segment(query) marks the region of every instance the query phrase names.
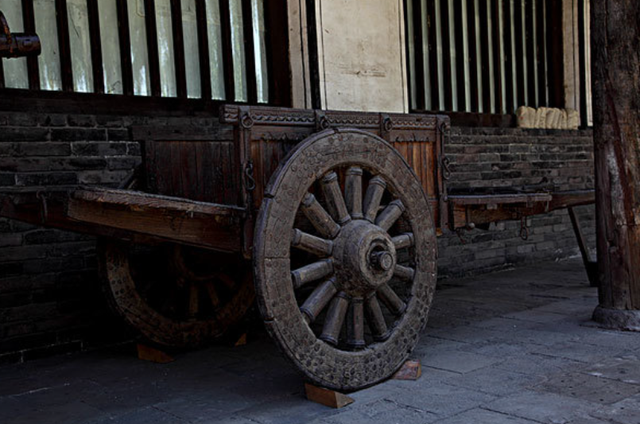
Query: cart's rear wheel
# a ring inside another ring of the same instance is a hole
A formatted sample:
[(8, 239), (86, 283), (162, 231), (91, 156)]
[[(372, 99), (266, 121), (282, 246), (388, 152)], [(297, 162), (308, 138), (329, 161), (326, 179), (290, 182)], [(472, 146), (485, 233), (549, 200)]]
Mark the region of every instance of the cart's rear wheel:
[(272, 178), (257, 219), (254, 249), (254, 265), (258, 303), (268, 330), (284, 352), (312, 382), (335, 389), (352, 390), (371, 385), (388, 377), (402, 365), (416, 344), (420, 330), (424, 327), (436, 282), (436, 236), (429, 206), (419, 182), (410, 167), (393, 147), (380, 138), (358, 130), (328, 130), (311, 137), (296, 147)]
[(112, 305), (125, 321), (150, 340), (162, 345), (174, 347), (196, 347), (204, 345), (222, 334), (244, 316), (254, 299), (251, 268), (239, 257), (180, 245), (154, 246), (134, 245), (103, 239), (98, 250), (106, 282), (106, 291)]

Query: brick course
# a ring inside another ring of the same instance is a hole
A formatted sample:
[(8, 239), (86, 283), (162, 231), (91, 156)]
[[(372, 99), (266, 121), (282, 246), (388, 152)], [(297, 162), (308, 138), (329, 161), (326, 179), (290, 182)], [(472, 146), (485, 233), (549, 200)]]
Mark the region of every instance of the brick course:
[[(123, 328), (109, 312), (100, 290), (94, 250), (95, 239), (89, 236), (49, 229), (0, 218), (0, 361), (18, 361), (57, 352), (81, 349), (123, 338)], [(140, 161), (140, 146), (131, 139), (131, 125), (178, 125), (182, 124), (215, 125), (215, 118), (197, 117), (151, 117), (1, 112), (0, 117), (0, 188), (61, 185), (92, 184), (116, 187)], [(452, 160), (449, 188), (456, 191), (489, 188), (550, 184), (561, 190), (593, 187), (591, 132), (478, 128), (454, 128), (445, 151)], [(529, 218), (530, 235), (527, 241), (520, 240), (520, 222), (504, 222), (492, 225), (489, 231), (475, 230), (461, 234), (446, 234), (439, 238), (439, 274), (443, 277), (463, 275), (575, 255), (578, 251), (566, 210)], [(580, 207), (579, 211), (588, 240), (594, 246), (593, 207)]]

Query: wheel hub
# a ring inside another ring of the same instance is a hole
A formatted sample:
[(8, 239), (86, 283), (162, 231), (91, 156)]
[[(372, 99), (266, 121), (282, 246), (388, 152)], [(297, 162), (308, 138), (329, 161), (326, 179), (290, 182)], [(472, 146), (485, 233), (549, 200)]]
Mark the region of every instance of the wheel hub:
[(341, 290), (353, 297), (362, 297), (376, 290), (391, 279), (396, 262), (396, 252), (393, 242), (385, 230), (365, 220), (354, 220), (345, 225), (335, 239), (333, 257), (337, 283)]

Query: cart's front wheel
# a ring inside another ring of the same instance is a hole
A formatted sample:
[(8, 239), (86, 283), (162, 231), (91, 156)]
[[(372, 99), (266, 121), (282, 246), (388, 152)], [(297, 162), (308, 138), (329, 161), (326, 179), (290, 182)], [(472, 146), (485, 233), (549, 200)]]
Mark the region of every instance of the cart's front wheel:
[(328, 130), (310, 137), (295, 148), (272, 178), (257, 219), (254, 253), (254, 264), (258, 303), (268, 330), (287, 356), (314, 383), (335, 389), (352, 390), (371, 385), (388, 377), (402, 365), (416, 344), (420, 330), (424, 327), (436, 283), (436, 237), (429, 206), (419, 182), (410, 167), (393, 147), (380, 138), (358, 130)]
[(151, 341), (170, 347), (199, 347), (222, 335), (242, 318), (253, 303), (254, 293), (250, 268), (239, 256), (220, 253), (173, 244), (160, 246), (139, 245), (109, 240), (100, 240), (98, 252), (105, 279), (105, 291), (112, 307), (130, 325)]

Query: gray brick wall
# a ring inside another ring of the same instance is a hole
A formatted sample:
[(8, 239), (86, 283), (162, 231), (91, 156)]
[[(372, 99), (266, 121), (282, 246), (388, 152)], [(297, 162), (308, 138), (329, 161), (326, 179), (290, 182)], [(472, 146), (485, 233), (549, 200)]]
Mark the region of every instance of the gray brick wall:
[[(0, 362), (19, 361), (57, 352), (83, 349), (128, 337), (117, 319), (111, 316), (101, 293), (94, 252), (95, 239), (89, 236), (49, 229), (0, 218)], [(171, 125), (189, 124), (214, 125), (216, 119), (196, 117), (177, 117), (163, 118), (0, 112), (0, 188), (84, 184), (116, 186), (139, 161), (140, 147), (130, 139), (130, 126), (138, 124)], [(446, 151), (453, 161), (450, 188), (457, 190), (537, 184), (544, 178), (562, 190), (593, 186), (591, 132), (502, 129), (470, 129), (454, 128)], [(531, 235), (526, 242), (518, 237), (519, 223), (509, 222), (493, 225), (489, 231), (475, 230), (461, 235), (447, 234), (439, 239), (440, 253), (439, 272), (442, 277), (494, 270), (508, 266), (570, 256), (578, 253), (566, 211), (530, 218)], [(580, 209), (589, 241), (593, 244), (593, 210), (588, 207)]]

